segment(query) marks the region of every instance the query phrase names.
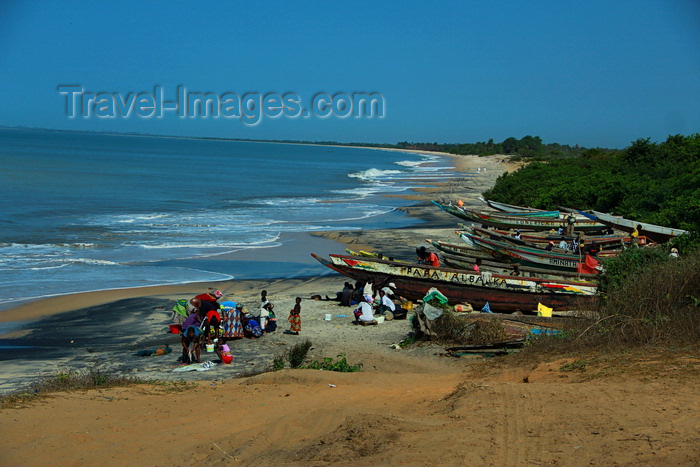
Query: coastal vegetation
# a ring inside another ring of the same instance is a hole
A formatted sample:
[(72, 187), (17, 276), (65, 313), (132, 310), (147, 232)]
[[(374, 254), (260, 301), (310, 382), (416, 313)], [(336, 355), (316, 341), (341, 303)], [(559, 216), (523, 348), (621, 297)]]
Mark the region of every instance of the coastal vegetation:
[(298, 343), (291, 347), (285, 354), (279, 355), (273, 359), (272, 370), (277, 371), (285, 368), (285, 359), (289, 363), (289, 367), (293, 369), (311, 369), (327, 371), (344, 372), (357, 372), (361, 371), (363, 365), (361, 362), (351, 366), (347, 361), (345, 353), (337, 356), (337, 361), (330, 357), (325, 357), (322, 361), (314, 360), (304, 366), (309, 351), (312, 347), (312, 342), (306, 339), (304, 342)]
[(91, 368), (85, 371), (67, 370), (59, 370), (52, 375), (40, 378), (25, 389), (0, 396), (0, 409), (24, 407), (27, 403), (32, 403), (58, 392), (79, 390), (102, 389), (140, 385), (149, 385), (155, 393), (167, 394), (186, 391), (193, 389), (198, 385), (194, 382), (176, 381), (148, 380), (132, 376), (121, 375), (116, 372), (104, 371), (97, 368)]
[(700, 250), (695, 249), (685, 256), (677, 259), (662, 255), (663, 249), (659, 248), (628, 250), (605, 264), (611, 269), (602, 277), (601, 294), (597, 308), (589, 311), (584, 319), (579, 319), (565, 332), (555, 336), (544, 336), (533, 339), (523, 352), (524, 358), (540, 355), (595, 353), (607, 353), (637, 348), (689, 349), (697, 346), (700, 341)]
[(687, 136), (680, 135), (670, 136), (662, 143), (652, 142), (648, 139), (638, 139), (622, 151), (611, 151), (596, 149), (587, 150), (579, 157), (531, 163), (512, 173), (500, 176), (493, 188), (485, 192), (484, 196), (492, 200), (545, 209), (556, 209), (558, 205), (607, 212), (639, 221), (698, 232), (700, 228), (700, 133)]
[[(669, 245), (652, 248), (628, 249), (616, 257), (605, 261), (605, 273), (601, 276), (599, 305), (586, 320), (559, 336), (537, 338), (524, 353), (578, 352), (584, 349), (602, 349), (608, 350), (650, 346), (669, 348), (696, 344), (700, 339), (700, 180), (700, 133), (687, 136), (674, 135), (659, 143), (640, 138), (622, 151), (587, 150), (580, 157), (531, 163), (510, 174), (503, 174), (484, 196), (493, 200), (545, 209), (556, 209), (559, 205), (608, 212), (638, 221), (688, 230), (690, 234), (674, 238)], [(681, 252), (681, 258), (669, 258), (670, 246), (676, 246)]]
[[(410, 143), (406, 141), (397, 143), (394, 147), (401, 149), (411, 149), (427, 151), (437, 151), (460, 155), (476, 155), (483, 156), (499, 154), (511, 155), (516, 160), (546, 160), (562, 158), (571, 158), (581, 156), (588, 150), (578, 145), (572, 146), (555, 143), (545, 144), (539, 136), (527, 135), (519, 139), (512, 137), (507, 138), (501, 142), (494, 142), (493, 138), (485, 142), (467, 143)], [(605, 149), (605, 151), (614, 153), (616, 150)]]

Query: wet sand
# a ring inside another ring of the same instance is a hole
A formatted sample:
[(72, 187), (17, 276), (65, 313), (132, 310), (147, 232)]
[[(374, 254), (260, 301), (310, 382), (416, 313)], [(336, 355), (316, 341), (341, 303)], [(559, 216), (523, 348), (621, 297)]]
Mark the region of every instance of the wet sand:
[[(22, 304), (0, 314), (0, 324), (22, 326), (0, 335), (0, 393), (17, 390), (40, 377), (68, 369), (84, 370), (95, 368), (148, 378), (171, 379), (183, 377), (171, 374), (180, 351), (179, 336), (166, 334), (176, 299), (191, 297), (212, 288), (220, 289), (226, 299), (244, 303), (248, 308), (258, 309), (260, 290), (267, 289), (278, 308), (281, 327), (285, 327), (288, 312), (297, 296), (302, 297), (308, 309), (304, 320), (313, 325), (327, 314), (340, 315), (336, 303), (307, 301), (313, 295), (334, 297), (348, 279), (321, 267), (323, 275), (299, 278), (242, 280), (99, 291), (66, 295)], [(453, 179), (436, 185), (417, 188), (410, 196), (417, 204), (404, 209), (408, 215), (422, 220), (417, 226), (399, 229), (317, 232), (312, 235), (299, 234), (294, 239), (302, 250), (319, 254), (342, 253), (345, 247), (383, 252), (398, 258), (414, 259), (416, 247), (424, 244), (426, 238), (452, 239), (456, 219), (430, 204), (429, 199), (452, 200), (463, 199), (466, 203), (477, 205), (479, 194), (493, 184), (499, 175), (518, 166), (504, 162), (504, 157), (451, 156), (458, 172), (474, 173), (481, 166), (478, 176)], [(270, 364), (280, 348), (290, 340), (279, 332), (257, 341), (236, 343), (242, 360), (263, 367)], [(351, 325), (349, 316), (331, 329), (324, 325), (312, 334), (318, 350), (332, 348), (331, 353), (355, 350), (355, 337), (337, 331)], [(259, 249), (240, 253), (211, 257), (219, 268), (233, 268), (248, 261), (269, 261), (272, 271), (276, 261), (293, 260), (279, 255), (274, 249)], [(384, 346), (399, 341), (411, 330), (397, 322), (371, 331)], [(133, 358), (137, 351), (168, 344), (175, 354), (155, 359)], [(243, 374), (251, 369), (236, 364), (219, 372), (229, 377)], [(203, 374), (190, 374), (184, 378), (195, 379)], [(307, 261), (315, 262), (309, 255)]]

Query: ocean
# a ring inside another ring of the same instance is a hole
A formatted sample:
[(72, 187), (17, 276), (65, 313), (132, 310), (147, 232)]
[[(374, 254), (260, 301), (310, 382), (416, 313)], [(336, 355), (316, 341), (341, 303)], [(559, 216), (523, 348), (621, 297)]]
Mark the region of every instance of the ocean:
[[(298, 235), (314, 231), (395, 228), (418, 222), (395, 209), (412, 203), (386, 194), (403, 194), (422, 182), (456, 176), (448, 159), (438, 156), (359, 148), (108, 134), (0, 129), (0, 309), (27, 300), (75, 292), (202, 281), (303, 276), (329, 273), (299, 246)], [(219, 256), (239, 252), (248, 252), (240, 262), (213, 261)], [(277, 257), (279, 262), (257, 261), (253, 250), (264, 250), (264, 258)]]

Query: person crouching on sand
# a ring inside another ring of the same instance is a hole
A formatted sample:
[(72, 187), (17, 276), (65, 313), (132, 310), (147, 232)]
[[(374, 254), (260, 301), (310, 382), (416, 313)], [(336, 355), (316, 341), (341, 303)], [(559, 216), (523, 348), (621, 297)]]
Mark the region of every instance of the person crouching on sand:
[(301, 308), (300, 304), (301, 302), (301, 298), (296, 296), (296, 302), (294, 306), (290, 311), (290, 314), (288, 320), (290, 324), (290, 329), (288, 334), (298, 335), (301, 330), (301, 316), (300, 318)]
[[(202, 333), (201, 329), (197, 326), (192, 325), (187, 327), (184, 331), (181, 339), (183, 350), (182, 359), (182, 363), (186, 364), (193, 363), (200, 363), (200, 342)], [(194, 360), (195, 356), (197, 360)]]
[(226, 338), (215, 339), (215, 349), (214, 347), (216, 353), (224, 364), (230, 364), (233, 360), (233, 356), (231, 352), (230, 348), (226, 343)]
[(362, 301), (353, 313), (355, 317), (355, 323), (366, 326), (367, 325), (374, 325), (378, 324), (373, 315), (372, 308), (371, 304), (363, 297)]
[(263, 335), (264, 330), (261, 328), (259, 322), (250, 314), (248, 313), (243, 316), (242, 321), (244, 333), (244, 336), (250, 339), (259, 338)]

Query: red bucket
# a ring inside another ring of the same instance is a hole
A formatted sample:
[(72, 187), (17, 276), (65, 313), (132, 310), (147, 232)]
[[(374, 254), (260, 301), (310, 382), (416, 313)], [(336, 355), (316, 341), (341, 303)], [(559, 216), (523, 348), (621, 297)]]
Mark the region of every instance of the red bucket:
[(170, 333), (174, 334), (178, 334), (181, 333), (181, 326), (178, 324), (171, 324), (169, 325), (170, 331)]

